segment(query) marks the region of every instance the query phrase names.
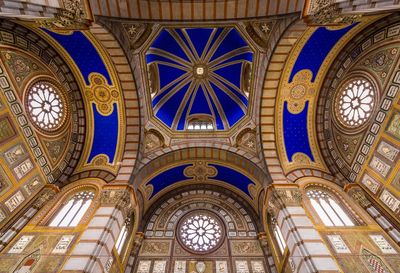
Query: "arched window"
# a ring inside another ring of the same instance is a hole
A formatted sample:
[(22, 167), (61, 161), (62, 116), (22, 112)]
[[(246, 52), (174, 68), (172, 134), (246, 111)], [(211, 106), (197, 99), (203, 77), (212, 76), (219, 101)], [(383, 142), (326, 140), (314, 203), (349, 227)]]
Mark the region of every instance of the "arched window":
[(130, 224), (126, 221), (123, 226), (120, 232), (117, 240), (115, 245), (116, 251), (117, 249), (118, 254), (121, 254), (121, 252), (125, 243), (128, 233), (128, 224)]
[(59, 210), (57, 214), (53, 219), (50, 224), (50, 226), (55, 227), (73, 227), (77, 226), (91, 204), (94, 197), (94, 193), (90, 191), (83, 191), (75, 194), (70, 198), (68, 202), (64, 204), (62, 208)]
[(280, 250), (282, 254), (283, 254), (286, 247), (286, 243), (284, 239), (283, 235), (280, 228), (277, 223), (275, 219), (273, 219), (272, 222), (272, 230), (274, 234), (274, 236), (278, 244)]
[(320, 218), (326, 226), (354, 226), (354, 223), (332, 195), (327, 192), (320, 189), (314, 189), (306, 191), (308, 196), (313, 207), (318, 214)]
[(213, 122), (209, 119), (192, 119), (194, 120), (189, 121), (187, 129), (191, 131), (206, 131), (213, 130), (214, 128)]

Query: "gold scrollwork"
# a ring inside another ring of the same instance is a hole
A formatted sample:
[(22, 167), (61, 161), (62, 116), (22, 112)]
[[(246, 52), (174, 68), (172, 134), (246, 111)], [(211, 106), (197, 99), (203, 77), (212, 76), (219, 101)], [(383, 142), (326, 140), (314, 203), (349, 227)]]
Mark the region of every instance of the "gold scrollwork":
[(85, 95), (88, 100), (95, 102), (97, 106), (97, 110), (103, 115), (108, 115), (112, 113), (113, 109), (113, 103), (118, 101), (120, 95), (116, 88), (108, 85), (105, 78), (101, 75), (96, 73), (92, 73), (89, 77), (90, 86), (86, 89)]
[(287, 83), (283, 89), (285, 94), (284, 95), (287, 99), (289, 112), (296, 114), (300, 113), (304, 109), (305, 103), (308, 100), (315, 94), (315, 89), (314, 85), (311, 81), (312, 77), (312, 72), (309, 70), (302, 70), (295, 75), (291, 83)]

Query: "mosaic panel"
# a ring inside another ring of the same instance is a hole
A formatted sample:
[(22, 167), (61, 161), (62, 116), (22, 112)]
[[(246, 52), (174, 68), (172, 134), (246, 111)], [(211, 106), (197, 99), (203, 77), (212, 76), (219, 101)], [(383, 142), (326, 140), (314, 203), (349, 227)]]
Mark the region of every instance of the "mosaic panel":
[(374, 156), (371, 161), (369, 165), (372, 169), (382, 176), (385, 177), (387, 176), (390, 170), (391, 166), (386, 163), (379, 158), (375, 156)]
[(21, 191), (17, 191), (14, 195), (5, 202), (5, 204), (9, 210), (11, 212), (12, 212), (25, 201), (25, 197), (23, 195)]
[(368, 174), (364, 174), (363, 179), (362, 177), (361, 183), (367, 187), (372, 193), (376, 194), (380, 186), (380, 183), (378, 182), (370, 176)]
[(379, 145), (377, 150), (378, 152), (379, 153), (387, 159), (393, 162), (396, 158), (399, 152), (399, 149), (396, 148), (390, 144), (384, 141), (381, 141)]
[(328, 238), (332, 246), (338, 254), (339, 253), (351, 253), (350, 249), (348, 247), (340, 235), (327, 235)]
[(389, 254), (394, 254), (398, 253), (396, 251), (382, 235), (370, 235), (371, 238), (374, 242), (379, 248), (382, 252), (382, 253)]
[(391, 193), (388, 190), (384, 189), (380, 196), (380, 200), (394, 212), (396, 213), (399, 212), (400, 202), (400, 200), (397, 198)]

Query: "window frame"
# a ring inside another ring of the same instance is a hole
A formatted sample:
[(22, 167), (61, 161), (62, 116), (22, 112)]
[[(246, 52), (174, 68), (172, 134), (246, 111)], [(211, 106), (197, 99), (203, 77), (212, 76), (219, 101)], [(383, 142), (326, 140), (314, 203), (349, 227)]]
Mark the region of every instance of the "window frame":
[[(365, 225), (361, 219), (354, 210), (344, 198), (340, 196), (337, 192), (325, 186), (319, 185), (311, 185), (304, 189), (305, 196), (307, 196), (307, 200), (308, 204), (314, 213), (313, 212), (313, 216), (318, 218), (321, 224), (328, 228), (353, 228), (358, 226)], [(310, 191), (321, 191), (328, 196), (328, 199), (331, 199), (344, 214), (346, 219), (347, 218), (353, 223), (347, 225), (341, 218), (339, 213), (335, 211), (334, 207), (330, 204), (325, 204), (330, 206), (335, 213), (335, 217), (341, 219), (343, 225), (337, 225), (333, 222), (331, 217), (329, 216), (329, 212), (326, 211), (320, 203), (318, 203), (319, 205), (333, 225), (327, 225), (323, 218), (316, 207), (313, 204), (312, 200), (315, 200), (308, 195)]]
[[(61, 202), (57, 204), (56, 208), (52, 214), (46, 222), (46, 226), (53, 228), (75, 228), (81, 224), (85, 217), (90, 211), (93, 206), (96, 195), (96, 191), (93, 189), (84, 189), (75, 191), (65, 196)], [(68, 225), (61, 225), (67, 218), (69, 212), (73, 211), (74, 206), (74, 202), (76, 204), (80, 203), (79, 208), (75, 209), (74, 215), (72, 217), (68, 222)], [(85, 200), (82, 198), (81, 200), (79, 197), (75, 199), (76, 196), (85, 192), (89, 194), (89, 198)], [(65, 215), (63, 216), (53, 225), (53, 222), (62, 214), (60, 214), (63, 210), (67, 210)], [(83, 212), (81, 212), (83, 207), (86, 207)], [(68, 208), (68, 204), (72, 205)], [(74, 223), (74, 225), (70, 224)]]

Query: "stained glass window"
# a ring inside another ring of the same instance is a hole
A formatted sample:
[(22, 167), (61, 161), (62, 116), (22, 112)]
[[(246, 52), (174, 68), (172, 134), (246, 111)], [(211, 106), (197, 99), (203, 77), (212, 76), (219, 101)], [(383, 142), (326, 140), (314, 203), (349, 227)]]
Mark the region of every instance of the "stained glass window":
[(319, 189), (307, 190), (307, 196), (308, 196), (313, 207), (322, 221), (326, 226), (354, 226), (353, 222), (348, 215), (332, 196), (326, 192)]
[(179, 231), (180, 238), (184, 245), (188, 248), (195, 251), (202, 252), (210, 251), (216, 247), (222, 239), (222, 229), (221, 225), (217, 219), (211, 215), (203, 213), (196, 213), (188, 217), (180, 224)]
[(50, 83), (45, 81), (41, 81), (36, 83), (28, 89), (27, 100), (27, 105), (30, 116), (33, 121), (39, 128), (47, 130), (54, 130), (58, 128), (62, 123), (65, 113), (65, 104), (59, 91), (57, 87)]
[(371, 83), (367, 80), (363, 78), (359, 78), (357, 79), (353, 79), (347, 82), (341, 89), (337, 96), (336, 105), (336, 112), (339, 119), (345, 126), (350, 127), (357, 127), (363, 124), (367, 121), (371, 114), (373, 110), (375, 93), (374, 89)]
[(53, 219), (50, 224), (50, 226), (55, 227), (73, 227), (77, 226), (86, 212), (90, 206), (94, 197), (94, 193), (90, 191), (83, 191), (77, 193), (70, 198), (68, 202), (64, 204), (57, 214)]

